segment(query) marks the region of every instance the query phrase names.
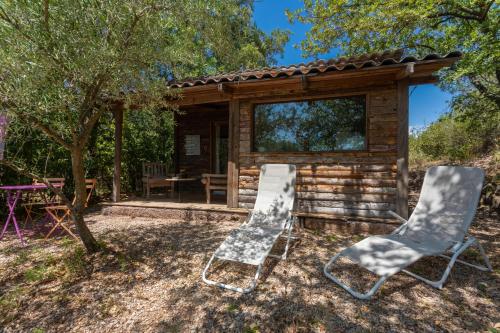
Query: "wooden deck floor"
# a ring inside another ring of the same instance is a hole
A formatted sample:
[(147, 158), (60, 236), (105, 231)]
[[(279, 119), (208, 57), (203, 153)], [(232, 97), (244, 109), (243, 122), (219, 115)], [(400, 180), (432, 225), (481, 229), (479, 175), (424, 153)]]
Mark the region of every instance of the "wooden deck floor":
[(104, 206), (119, 207), (142, 208), (170, 209), (191, 210), (197, 210), (217, 212), (240, 213), (245, 213), (249, 210), (241, 208), (228, 208), (224, 197), (216, 197), (212, 204), (207, 204), (203, 196), (190, 194), (188, 195), (183, 195), (180, 203), (177, 198), (170, 198), (163, 195), (159, 195), (151, 196), (149, 199), (140, 197), (131, 198), (114, 203), (115, 202), (107, 202), (101, 204)]

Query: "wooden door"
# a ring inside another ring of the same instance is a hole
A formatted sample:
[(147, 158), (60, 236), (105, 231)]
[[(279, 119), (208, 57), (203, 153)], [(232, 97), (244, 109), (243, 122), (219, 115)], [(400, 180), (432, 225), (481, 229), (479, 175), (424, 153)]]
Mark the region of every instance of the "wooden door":
[(229, 135), (228, 122), (212, 122), (212, 150), (211, 148), (212, 161), (211, 165), (212, 173), (219, 174), (227, 174), (228, 156)]

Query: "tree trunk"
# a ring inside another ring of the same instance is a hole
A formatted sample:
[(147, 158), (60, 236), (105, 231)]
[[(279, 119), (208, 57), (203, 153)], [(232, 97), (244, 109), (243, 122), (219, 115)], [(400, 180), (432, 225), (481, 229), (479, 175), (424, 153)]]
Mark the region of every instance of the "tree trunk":
[(83, 160), (83, 150), (79, 147), (74, 147), (71, 152), (72, 165), (72, 169), (74, 181), (75, 193), (75, 199), (71, 215), (76, 227), (78, 234), (82, 241), (88, 253), (94, 253), (99, 251), (100, 247), (96, 240), (88, 228), (84, 220), (84, 216), (83, 216), (86, 204), (87, 193), (86, 192), (85, 176)]

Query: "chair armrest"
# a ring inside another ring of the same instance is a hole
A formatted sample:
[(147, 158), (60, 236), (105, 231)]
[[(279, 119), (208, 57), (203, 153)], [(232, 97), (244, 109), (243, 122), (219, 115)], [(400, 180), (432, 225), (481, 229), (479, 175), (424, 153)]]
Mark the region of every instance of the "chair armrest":
[(242, 225), (243, 225), (248, 223), (253, 214), (253, 210), (250, 209), (248, 212), (247, 218), (246, 216), (244, 223), (243, 221)]
[(391, 234), (398, 234), (402, 232), (406, 229), (408, 222), (408, 221), (392, 211), (388, 211), (389, 214), (397, 219), (401, 222), (403, 222), (403, 224), (401, 225), (392, 232)]
[(405, 231), (405, 230), (407, 226), (407, 222), (405, 223), (404, 223), (394, 230), (391, 234), (400, 234)]
[(392, 211), (388, 211), (389, 215), (390, 215), (399, 220), (400, 222), (407, 223), (408, 221), (396, 213)]
[(292, 229), (295, 224), (296, 224), (298, 219), (296, 215), (291, 214), (287, 219), (287, 222), (285, 226), (285, 229)]

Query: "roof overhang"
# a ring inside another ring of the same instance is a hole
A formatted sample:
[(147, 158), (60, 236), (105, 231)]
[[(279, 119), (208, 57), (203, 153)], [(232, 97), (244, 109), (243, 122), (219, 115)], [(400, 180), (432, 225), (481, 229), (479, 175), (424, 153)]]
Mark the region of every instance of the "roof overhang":
[(335, 92), (339, 93), (367, 89), (378, 89), (397, 84), (398, 80), (408, 79), (410, 85), (436, 83), (438, 80), (434, 73), (442, 68), (450, 66), (461, 58), (459, 53), (454, 56), (449, 56), (422, 60), (408, 61), (380, 66), (365, 67), (361, 68), (337, 70), (322, 72), (312, 72), (284, 77), (280, 76), (263, 78), (248, 79), (244, 81), (214, 82), (180, 88), (182, 97), (175, 102), (180, 106), (194, 105), (198, 104), (226, 102), (232, 99), (242, 99), (272, 96), (298, 95), (302, 94), (314, 96)]

